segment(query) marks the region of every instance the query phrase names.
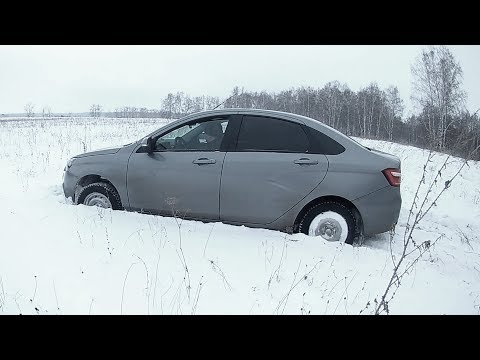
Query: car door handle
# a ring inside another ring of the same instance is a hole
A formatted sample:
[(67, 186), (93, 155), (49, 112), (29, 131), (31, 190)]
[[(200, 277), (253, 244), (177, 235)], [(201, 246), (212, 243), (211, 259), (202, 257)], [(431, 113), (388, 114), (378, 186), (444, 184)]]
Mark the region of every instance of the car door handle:
[(317, 160), (313, 160), (306, 158), (301, 158), (293, 161), (295, 162), (293, 163), (300, 165), (314, 165), (318, 164), (318, 162)]
[(194, 164), (202, 165), (209, 164), (215, 164), (217, 160), (213, 159), (204, 158), (200, 158), (193, 161)]

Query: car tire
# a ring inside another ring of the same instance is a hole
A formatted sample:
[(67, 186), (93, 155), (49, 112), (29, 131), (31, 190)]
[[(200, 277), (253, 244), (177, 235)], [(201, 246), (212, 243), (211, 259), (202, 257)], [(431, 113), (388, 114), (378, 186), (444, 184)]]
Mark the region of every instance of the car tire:
[(115, 188), (111, 185), (107, 183), (100, 182), (96, 182), (88, 185), (82, 188), (79, 193), (77, 199), (76, 204), (83, 204), (89, 206), (93, 206), (95, 205), (106, 208), (111, 208), (114, 210), (121, 210), (123, 209), (120, 198)]
[(329, 201), (316, 204), (308, 210), (299, 222), (298, 231), (307, 235), (316, 236), (329, 241), (337, 241), (344, 242), (348, 244), (353, 244), (357, 231), (357, 220), (352, 210), (338, 202)]

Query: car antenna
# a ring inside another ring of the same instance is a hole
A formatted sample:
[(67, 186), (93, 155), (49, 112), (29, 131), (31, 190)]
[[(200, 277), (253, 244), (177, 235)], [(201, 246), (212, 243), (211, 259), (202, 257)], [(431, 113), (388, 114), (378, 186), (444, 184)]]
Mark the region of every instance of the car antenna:
[(225, 100), (221, 103), (220, 103), (211, 110), (214, 110), (220, 106), (221, 105), (228, 101), (229, 99), (233, 97), (233, 95), (230, 96), (230, 97)]

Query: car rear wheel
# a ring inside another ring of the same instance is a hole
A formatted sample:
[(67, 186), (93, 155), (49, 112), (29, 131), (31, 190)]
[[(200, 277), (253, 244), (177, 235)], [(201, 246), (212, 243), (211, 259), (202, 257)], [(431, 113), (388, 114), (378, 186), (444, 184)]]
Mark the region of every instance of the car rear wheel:
[(97, 182), (88, 185), (81, 189), (76, 202), (78, 204), (83, 204), (89, 206), (96, 206), (104, 208), (110, 208), (114, 210), (118, 210), (122, 209), (120, 198), (116, 190), (110, 185), (106, 183)]
[(315, 205), (306, 212), (299, 224), (299, 232), (312, 236), (318, 237), (328, 241), (334, 241), (343, 242), (352, 245), (357, 231), (357, 221), (351, 209), (340, 203), (334, 202), (324, 202)]

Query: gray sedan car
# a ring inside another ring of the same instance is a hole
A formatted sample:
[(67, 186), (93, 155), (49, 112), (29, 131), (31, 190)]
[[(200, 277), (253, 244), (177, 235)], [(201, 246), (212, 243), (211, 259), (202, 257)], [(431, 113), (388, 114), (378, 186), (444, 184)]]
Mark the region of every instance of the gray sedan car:
[(311, 118), (283, 112), (249, 109), (224, 109), (196, 113), (170, 123), (138, 141), (125, 146), (95, 151), (78, 155), (69, 160), (65, 168), (63, 185), (64, 193), (77, 204), (90, 205), (205, 221), (212, 221), (291, 232), (300, 232), (332, 241), (351, 243), (362, 234), (369, 235), (390, 231), (397, 222), (401, 205), (400, 184), (401, 174), (399, 157), (367, 148), (331, 127)]

